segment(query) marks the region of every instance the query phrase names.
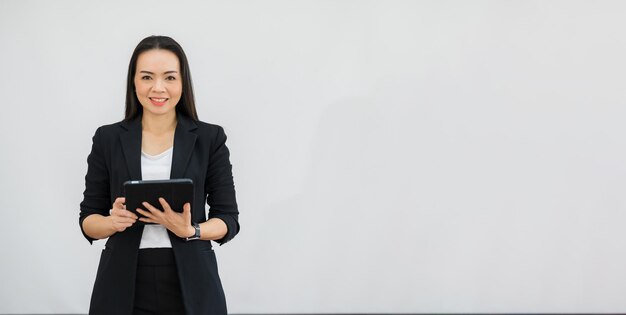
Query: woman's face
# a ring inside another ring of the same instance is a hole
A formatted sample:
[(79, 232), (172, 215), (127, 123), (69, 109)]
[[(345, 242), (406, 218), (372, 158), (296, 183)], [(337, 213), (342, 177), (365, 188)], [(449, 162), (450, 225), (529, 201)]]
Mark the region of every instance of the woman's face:
[(182, 81), (180, 73), (180, 66), (178, 58), (173, 52), (162, 49), (154, 49), (143, 52), (138, 56), (134, 81), (136, 95), (143, 108), (144, 114), (162, 115), (172, 113), (180, 99), (182, 94)]

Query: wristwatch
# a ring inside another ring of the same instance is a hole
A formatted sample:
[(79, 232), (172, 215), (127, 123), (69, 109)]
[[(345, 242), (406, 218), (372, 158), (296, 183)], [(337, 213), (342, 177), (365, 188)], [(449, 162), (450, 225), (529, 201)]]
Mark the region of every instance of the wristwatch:
[(193, 236), (185, 238), (185, 241), (189, 241), (196, 240), (200, 239), (200, 227), (198, 223), (192, 223), (192, 227), (193, 226), (195, 230), (195, 234)]

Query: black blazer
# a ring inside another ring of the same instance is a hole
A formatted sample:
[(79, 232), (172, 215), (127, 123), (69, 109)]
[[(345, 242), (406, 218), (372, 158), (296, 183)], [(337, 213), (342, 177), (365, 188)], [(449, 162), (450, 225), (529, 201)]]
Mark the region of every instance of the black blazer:
[[(217, 242), (222, 244), (233, 238), (239, 231), (238, 212), (228, 148), (225, 144), (226, 136), (222, 127), (192, 120), (179, 114), (174, 139), (171, 178), (192, 178), (195, 189), (191, 212), (193, 222), (206, 222), (205, 202), (210, 206), (208, 218), (221, 218), (229, 228), (226, 236)], [(92, 150), (87, 159), (88, 167), (85, 183), (84, 198), (80, 205), (79, 223), (82, 231), (82, 222), (88, 215), (97, 214), (108, 216), (114, 200), (123, 195), (123, 183), (128, 180), (141, 180), (141, 117), (131, 121), (124, 121), (98, 128), (93, 138)], [(138, 250), (143, 230), (143, 224), (135, 224), (122, 232), (113, 234), (107, 241), (100, 260), (91, 299), (89, 314), (132, 314)], [(168, 230), (176, 260), (186, 314), (227, 314), (224, 295), (217, 268), (216, 258), (210, 241), (196, 241), (186, 242)], [(90, 243), (94, 240), (82, 232)]]

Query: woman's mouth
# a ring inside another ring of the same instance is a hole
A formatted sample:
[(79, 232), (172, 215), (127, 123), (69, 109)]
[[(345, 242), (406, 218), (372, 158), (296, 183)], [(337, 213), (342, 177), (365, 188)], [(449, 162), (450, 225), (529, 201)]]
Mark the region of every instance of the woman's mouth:
[(152, 104), (156, 106), (163, 106), (166, 102), (169, 99), (167, 98), (149, 98)]

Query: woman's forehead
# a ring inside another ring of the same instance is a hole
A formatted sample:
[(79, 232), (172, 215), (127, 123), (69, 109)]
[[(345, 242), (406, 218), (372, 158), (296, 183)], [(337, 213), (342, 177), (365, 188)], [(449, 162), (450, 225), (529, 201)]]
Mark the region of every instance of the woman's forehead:
[(147, 71), (155, 73), (160, 73), (174, 71), (179, 71), (180, 67), (178, 57), (172, 52), (168, 50), (162, 49), (153, 49), (141, 53), (138, 57), (137, 62), (137, 71)]

